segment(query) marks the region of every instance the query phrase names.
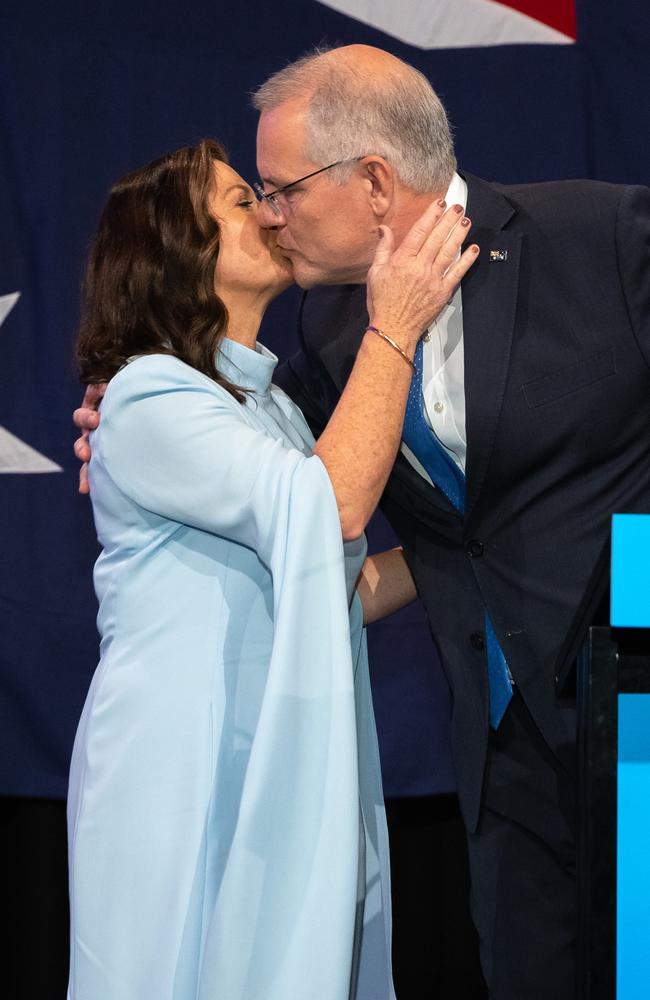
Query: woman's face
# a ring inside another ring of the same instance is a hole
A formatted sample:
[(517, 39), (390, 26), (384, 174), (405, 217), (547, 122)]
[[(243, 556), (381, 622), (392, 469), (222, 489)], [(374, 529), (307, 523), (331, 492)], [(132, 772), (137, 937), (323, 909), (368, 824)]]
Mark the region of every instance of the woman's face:
[(293, 280), (290, 262), (277, 250), (275, 230), (260, 229), (257, 220), (258, 206), (254, 193), (241, 177), (227, 164), (216, 161), (214, 165), (217, 181), (216, 190), (211, 199), (211, 209), (220, 226), (220, 242), (215, 275), (216, 293), (228, 297), (228, 293), (240, 295), (250, 293), (255, 298), (265, 298), (270, 300), (291, 284)]

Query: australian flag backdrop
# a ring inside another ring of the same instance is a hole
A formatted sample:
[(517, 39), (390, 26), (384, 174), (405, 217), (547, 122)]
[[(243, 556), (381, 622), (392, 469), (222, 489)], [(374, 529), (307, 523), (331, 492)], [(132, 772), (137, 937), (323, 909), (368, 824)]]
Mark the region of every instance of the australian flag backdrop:
[[(97, 548), (88, 498), (78, 496), (71, 413), (82, 397), (72, 360), (82, 261), (108, 187), (116, 177), (166, 151), (211, 135), (222, 139), (241, 174), (254, 180), (255, 117), (246, 95), (270, 73), (317, 44), (369, 43), (383, 47), (421, 68), (440, 93), (454, 126), (460, 166), (489, 179), (508, 182), (577, 177), (646, 184), (650, 179), (650, 6), (646, 0), (399, 0), (235, 0), (232, 4), (217, 0), (1, 0), (0, 21), (0, 794), (62, 798), (74, 731), (97, 656), (96, 611), (91, 575)], [(447, 697), (435, 668), (436, 652), (416, 606), (376, 627), (371, 640), (373, 678), (387, 793), (398, 796), (448, 790), (451, 779), (446, 749), (430, 719)], [(293, 349), (297, 295), (289, 291), (267, 317), (263, 340), (282, 357)], [(375, 525), (375, 546), (384, 543), (386, 528)]]

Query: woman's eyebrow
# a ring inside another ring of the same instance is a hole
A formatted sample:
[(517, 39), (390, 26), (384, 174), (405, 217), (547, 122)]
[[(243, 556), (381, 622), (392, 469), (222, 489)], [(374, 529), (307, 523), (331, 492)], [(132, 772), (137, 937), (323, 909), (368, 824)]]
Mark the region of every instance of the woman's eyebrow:
[(231, 185), (226, 189), (224, 193), (224, 197), (234, 190), (240, 190), (246, 193), (252, 192), (252, 188), (244, 182), (238, 182)]

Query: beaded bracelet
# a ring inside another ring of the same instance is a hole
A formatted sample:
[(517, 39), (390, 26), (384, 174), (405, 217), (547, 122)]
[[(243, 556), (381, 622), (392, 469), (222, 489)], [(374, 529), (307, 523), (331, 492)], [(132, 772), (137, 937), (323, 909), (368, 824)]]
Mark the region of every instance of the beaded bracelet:
[(376, 327), (369, 324), (364, 332), (370, 331), (374, 333), (384, 340), (404, 359), (414, 372), (417, 370), (413, 362), (398, 344), (391, 338), (382, 331)]

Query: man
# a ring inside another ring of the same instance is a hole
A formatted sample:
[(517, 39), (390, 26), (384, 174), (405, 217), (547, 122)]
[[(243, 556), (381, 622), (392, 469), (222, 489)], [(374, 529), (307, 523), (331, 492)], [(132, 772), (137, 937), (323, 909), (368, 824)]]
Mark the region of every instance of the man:
[[(398, 242), (432, 197), (463, 205), (473, 224), (467, 240), (481, 245), (480, 259), (424, 339), (406, 418), (402, 447), (381, 504), (400, 538), (439, 646), (453, 695), (452, 742), (471, 865), (473, 916), (481, 938), (481, 960), (491, 996), (500, 1000), (572, 997), (575, 989), (575, 714), (573, 704), (557, 697), (555, 675), (572, 659), (604, 593), (610, 513), (643, 510), (650, 504), (650, 311), (650, 192), (582, 181), (502, 187), (457, 174), (445, 113), (424, 77), (386, 52), (354, 45), (298, 61), (270, 79), (254, 97), (260, 112), (257, 161), (264, 186), (260, 222), (275, 229), (300, 285), (309, 289), (301, 313), (302, 351), (284, 368), (282, 383), (304, 410), (316, 433), (323, 426), (349, 374), (367, 319), (363, 283), (381, 223), (391, 227)], [(362, 490), (347, 501), (360, 531), (370, 514)]]
[[(264, 225), (273, 226), (302, 287), (323, 286), (304, 299), (301, 322), (302, 351), (285, 368), (281, 381), (319, 432), (345, 383), (366, 322), (363, 282), (380, 222), (392, 227), (398, 243), (426, 200), (441, 198), (465, 205), (482, 255), (429, 334), (419, 362), (422, 382), (414, 382), (415, 403), (405, 422), (405, 441), (381, 503), (402, 543), (441, 651), (454, 701), (452, 743), (470, 854), (473, 916), (480, 935), (482, 963), (491, 996), (504, 1000), (572, 997), (575, 990), (575, 710), (556, 690), (555, 677), (572, 660), (606, 590), (609, 519), (612, 512), (647, 510), (650, 503), (650, 191), (586, 182), (501, 187), (457, 173), (445, 114), (424, 77), (383, 51), (352, 45), (301, 60), (275, 75), (258, 90), (258, 166), (264, 186)], [(360, 504), (360, 524), (370, 515)]]

